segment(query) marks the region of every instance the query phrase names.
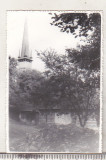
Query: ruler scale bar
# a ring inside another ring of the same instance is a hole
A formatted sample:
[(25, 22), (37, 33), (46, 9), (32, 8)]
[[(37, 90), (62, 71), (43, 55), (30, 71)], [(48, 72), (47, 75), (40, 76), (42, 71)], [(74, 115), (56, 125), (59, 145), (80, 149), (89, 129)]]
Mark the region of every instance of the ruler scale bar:
[(18, 159), (16, 160), (21, 159), (26, 159), (30, 160), (31, 159), (35, 159), (40, 160), (38, 159), (43, 160), (97, 160), (95, 159), (100, 160), (106, 160), (106, 156), (105, 152), (104, 154), (49, 154), (51, 153), (47, 154), (49, 153), (41, 154), (36, 154), (38, 153), (34, 154), (23, 154), (19, 153), (21, 154), (0, 154), (0, 160), (6, 159), (7, 160), (11, 160)]

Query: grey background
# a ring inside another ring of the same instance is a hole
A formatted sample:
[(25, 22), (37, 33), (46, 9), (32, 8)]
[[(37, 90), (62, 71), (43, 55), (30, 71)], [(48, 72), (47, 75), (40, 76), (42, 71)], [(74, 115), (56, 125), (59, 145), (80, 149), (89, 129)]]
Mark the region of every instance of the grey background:
[(8, 128), (8, 124), (5, 123), (8, 122), (7, 115), (7, 111), (8, 105), (7, 101), (8, 95), (8, 77), (7, 70), (8, 64), (7, 66), (6, 47), (6, 10), (102, 10), (103, 12), (103, 40), (104, 38), (103, 45), (103, 91), (103, 130), (102, 134), (103, 138), (102, 142), (103, 148), (103, 152), (106, 152), (106, 105), (106, 90), (106, 53), (105, 55), (106, 47), (106, 1), (104, 0), (58, 0), (53, 0), (55, 1), (49, 0), (4, 0), (0, 0), (0, 152), (6, 152), (7, 150), (6, 146), (7, 146), (6, 138), (7, 136)]

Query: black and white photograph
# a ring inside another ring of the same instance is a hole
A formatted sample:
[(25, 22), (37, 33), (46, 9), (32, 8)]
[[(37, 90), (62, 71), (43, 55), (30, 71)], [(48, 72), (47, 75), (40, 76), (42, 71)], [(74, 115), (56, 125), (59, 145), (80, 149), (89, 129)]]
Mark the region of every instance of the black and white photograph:
[(101, 20), (102, 22), (101, 12), (97, 11), (22, 11), (7, 11), (7, 48), (8, 70), (8, 139), (8, 148), (9, 152), (22, 152), (59, 153), (96, 153), (101, 152), (101, 136), (102, 114), (102, 57), (102, 47)]

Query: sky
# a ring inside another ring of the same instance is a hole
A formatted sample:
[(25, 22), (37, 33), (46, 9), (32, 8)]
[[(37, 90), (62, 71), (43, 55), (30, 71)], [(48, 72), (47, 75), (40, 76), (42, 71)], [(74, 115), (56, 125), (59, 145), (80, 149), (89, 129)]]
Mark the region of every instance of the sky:
[(45, 70), (45, 66), (43, 62), (39, 59), (36, 53), (36, 51), (41, 51), (53, 49), (54, 50), (60, 55), (61, 54), (65, 54), (65, 49), (68, 48), (75, 48), (80, 44), (82, 43), (79, 38), (75, 38), (71, 33), (61, 32), (59, 28), (50, 24), (53, 20), (51, 19), (51, 15), (46, 11), (8, 11), (7, 14), (7, 54), (12, 57), (18, 58), (19, 54), (19, 52), (21, 52), (22, 43), (24, 27), (25, 20), (27, 20), (28, 28), (29, 46), (32, 53), (33, 60), (32, 64), (32, 68), (43, 72)]

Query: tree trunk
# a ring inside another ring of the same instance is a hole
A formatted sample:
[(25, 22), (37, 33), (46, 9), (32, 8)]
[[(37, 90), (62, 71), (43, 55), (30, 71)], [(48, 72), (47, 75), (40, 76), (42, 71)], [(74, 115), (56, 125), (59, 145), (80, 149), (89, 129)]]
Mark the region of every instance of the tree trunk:
[(86, 124), (87, 120), (87, 113), (82, 111), (83, 112), (78, 114), (79, 120), (81, 127), (83, 127), (83, 129)]

